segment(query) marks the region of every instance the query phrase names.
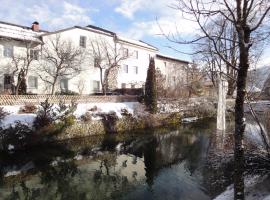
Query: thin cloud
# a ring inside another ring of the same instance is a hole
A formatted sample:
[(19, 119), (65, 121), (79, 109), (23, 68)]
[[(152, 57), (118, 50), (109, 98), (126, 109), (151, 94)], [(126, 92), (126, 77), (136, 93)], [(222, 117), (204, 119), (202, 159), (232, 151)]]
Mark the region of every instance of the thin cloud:
[(0, 18), (6, 21), (26, 25), (34, 21), (39, 21), (42, 28), (53, 30), (70, 26), (79, 25), (84, 25), (94, 23), (90, 17), (90, 13), (97, 11), (90, 8), (85, 8), (76, 3), (65, 0), (51, 1), (42, 0), (38, 1), (31, 0), (27, 1), (20, 0), (14, 1), (3, 0), (1, 3), (0, 14)]

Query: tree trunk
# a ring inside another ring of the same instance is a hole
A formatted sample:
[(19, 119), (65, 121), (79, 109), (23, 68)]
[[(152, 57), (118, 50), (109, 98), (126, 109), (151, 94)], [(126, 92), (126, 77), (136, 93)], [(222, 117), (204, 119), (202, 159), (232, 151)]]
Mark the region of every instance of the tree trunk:
[(57, 80), (57, 76), (56, 78), (55, 76), (52, 84), (51, 94), (52, 96), (55, 92), (55, 85)]
[(235, 81), (233, 80), (228, 80), (228, 88), (227, 95), (228, 97), (232, 97), (235, 90), (236, 84), (235, 86)]
[(244, 147), (243, 140), (245, 129), (244, 106), (245, 97), (246, 93), (246, 84), (247, 74), (249, 66), (249, 47), (245, 46), (250, 43), (250, 29), (247, 27), (245, 27), (244, 30), (239, 30), (239, 37), (240, 45), (239, 49), (240, 55), (240, 60), (238, 73), (237, 78), (237, 93), (235, 107), (235, 133), (234, 138), (235, 142), (234, 157), (234, 163), (235, 167), (234, 176), (234, 199), (241, 200), (245, 200), (244, 193), (244, 172), (245, 168), (244, 161)]
[(102, 94), (105, 95), (106, 95), (105, 84), (104, 86), (103, 72), (101, 67), (99, 68), (100, 70), (100, 79), (102, 90)]

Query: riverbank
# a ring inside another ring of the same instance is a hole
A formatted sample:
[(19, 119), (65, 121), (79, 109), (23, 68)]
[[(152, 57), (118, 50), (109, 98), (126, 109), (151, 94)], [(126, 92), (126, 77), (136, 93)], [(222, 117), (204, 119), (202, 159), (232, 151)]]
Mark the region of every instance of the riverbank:
[[(16, 142), (22, 146), (26, 143), (38, 143), (50, 140), (61, 140), (84, 137), (95, 135), (99, 135), (121, 133), (136, 130), (149, 129), (159, 127), (163, 127), (180, 124), (186, 122), (196, 121), (198, 119), (210, 117), (214, 117), (216, 113), (215, 104), (211, 102), (203, 100), (203, 102), (199, 101), (197, 103), (191, 102), (187, 104), (185, 109), (173, 110), (164, 103), (159, 103), (159, 113), (155, 114), (150, 114), (146, 109), (144, 105), (137, 102), (105, 103), (82, 103), (74, 105), (56, 104), (51, 104), (40, 106), (31, 105), (17, 106), (3, 106), (3, 112), (9, 113), (2, 118), (1, 124), (3, 135), (8, 137), (8, 141), (2, 138), (5, 144), (2, 144), (2, 149), (12, 150), (17, 147)], [(17, 138), (16, 131), (20, 130), (22, 136)], [(44, 125), (44, 121), (51, 121)]]

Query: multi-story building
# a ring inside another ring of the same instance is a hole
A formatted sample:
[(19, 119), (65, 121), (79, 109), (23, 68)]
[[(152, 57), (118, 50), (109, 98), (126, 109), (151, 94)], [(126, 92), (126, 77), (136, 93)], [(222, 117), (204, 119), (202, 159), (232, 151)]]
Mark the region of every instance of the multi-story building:
[(170, 56), (159, 54), (157, 54), (155, 59), (156, 69), (159, 70), (164, 75), (165, 79), (165, 86), (169, 88), (175, 88), (180, 86), (178, 85), (184, 86), (184, 85), (187, 81), (187, 77), (188, 65), (191, 64), (187, 61), (181, 60)]
[[(79, 50), (81, 51), (80, 63), (76, 66), (72, 63), (78, 70), (61, 72), (54, 83), (54, 92), (71, 91), (83, 94), (90, 94), (101, 90), (101, 76), (104, 77), (105, 69), (101, 70), (96, 64), (97, 58), (105, 60), (103, 61), (104, 68), (108, 67), (105, 62), (107, 54), (110, 54), (111, 59), (120, 59), (113, 71), (113, 76), (109, 76), (108, 85), (109, 89), (122, 88), (137, 88), (142, 87), (146, 79), (148, 65), (150, 57), (155, 57), (157, 66), (167, 78), (167, 84), (172, 85), (176, 83), (176, 80), (181, 80), (185, 78), (184, 73), (184, 69), (188, 62), (169, 57), (158, 55), (158, 49), (147, 43), (122, 37), (111, 31), (90, 25), (85, 27), (77, 26), (51, 32), (40, 30), (38, 22), (34, 22), (31, 27), (27, 27), (4, 22), (0, 22), (0, 89), (1, 93), (13, 93), (14, 87), (18, 80), (18, 75), (20, 71), (18, 61), (22, 61), (25, 66), (25, 61), (30, 60), (29, 65), (26, 72), (27, 92), (37, 94), (47, 94), (52, 92), (52, 82), (54, 82), (52, 74), (56, 73), (53, 64), (60, 62), (58, 54), (62, 52), (61, 57), (65, 57), (68, 52), (67, 49), (74, 51)], [(102, 49), (104, 55), (97, 57), (94, 56), (93, 50)], [(46, 52), (55, 48), (58, 50), (48, 56)], [(63, 41), (67, 46), (57, 47), (61, 43), (56, 40)], [(50, 61), (48, 64), (44, 60), (45, 57)], [(49, 69), (45, 67), (45, 65), (49, 65)], [(103, 45), (98, 47), (95, 45)], [(64, 63), (67, 65), (71, 63)]]

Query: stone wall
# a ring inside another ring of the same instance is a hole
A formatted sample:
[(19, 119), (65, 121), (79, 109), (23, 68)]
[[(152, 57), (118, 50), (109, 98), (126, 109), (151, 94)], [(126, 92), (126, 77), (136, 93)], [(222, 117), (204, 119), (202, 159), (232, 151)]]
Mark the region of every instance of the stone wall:
[(0, 106), (9, 105), (24, 105), (27, 103), (35, 104), (36, 105), (41, 103), (39, 102), (44, 102), (48, 98), (50, 103), (59, 103), (60, 100), (67, 102), (65, 103), (70, 103), (73, 101), (77, 103), (104, 103), (108, 102), (112, 103), (117, 102), (136, 102), (138, 97), (134, 96), (128, 96), (123, 95), (113, 96), (99, 96), (79, 95), (0, 95)]

